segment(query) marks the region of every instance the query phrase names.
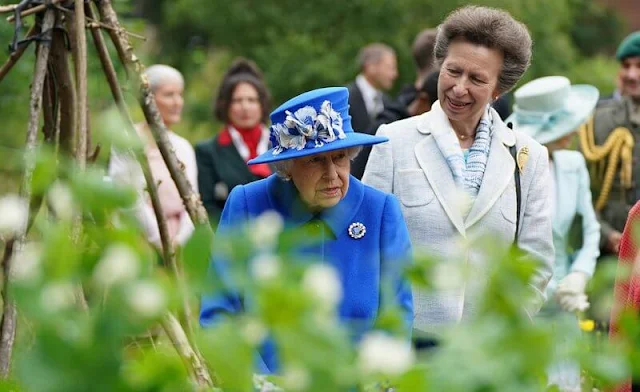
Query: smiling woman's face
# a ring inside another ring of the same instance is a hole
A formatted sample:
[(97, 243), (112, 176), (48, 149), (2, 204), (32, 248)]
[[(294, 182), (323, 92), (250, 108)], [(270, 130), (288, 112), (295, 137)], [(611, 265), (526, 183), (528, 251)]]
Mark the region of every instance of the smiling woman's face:
[(300, 195), (303, 202), (311, 209), (316, 211), (335, 206), (346, 194), (348, 189), (351, 162), (348, 154), (348, 150), (344, 149), (342, 150), (332, 151), (294, 159), (289, 170), (289, 174)]
[(441, 107), (452, 123), (462, 123), (469, 127), (475, 128), (485, 109), (492, 99), (499, 95), (498, 86), (498, 79), (503, 63), (503, 55), (499, 50), (471, 43), (462, 39), (456, 39), (450, 43), (447, 54), (441, 68), (438, 84), (438, 97)]

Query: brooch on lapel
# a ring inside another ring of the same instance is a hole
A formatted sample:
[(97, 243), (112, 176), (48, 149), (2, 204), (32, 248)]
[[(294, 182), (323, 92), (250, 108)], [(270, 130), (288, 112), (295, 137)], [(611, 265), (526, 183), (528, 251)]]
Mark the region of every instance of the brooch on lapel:
[(516, 159), (518, 168), (521, 174), (522, 174), (529, 159), (529, 150), (527, 146), (524, 146), (519, 149), (517, 153), (517, 157)]
[(357, 239), (363, 238), (366, 232), (366, 228), (362, 223), (358, 222), (354, 222), (349, 226), (348, 231), (349, 234), (352, 238)]

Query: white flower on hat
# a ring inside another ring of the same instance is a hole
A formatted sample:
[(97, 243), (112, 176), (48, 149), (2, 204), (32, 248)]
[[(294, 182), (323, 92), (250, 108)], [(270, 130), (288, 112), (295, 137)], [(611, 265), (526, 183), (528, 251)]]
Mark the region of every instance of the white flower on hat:
[(409, 370), (415, 361), (415, 353), (409, 341), (391, 336), (379, 331), (374, 331), (365, 335), (360, 344), (358, 356), (358, 364), (361, 371), (366, 374), (384, 374), (393, 376), (402, 374)]
[(333, 142), (336, 138), (340, 139), (344, 139), (346, 136), (343, 130), (343, 120), (339, 113), (332, 109), (331, 101), (327, 100), (322, 103), (320, 111), (316, 119), (315, 126), (318, 133), (318, 138), (327, 143)]
[(289, 111), (285, 111), (286, 117), (284, 124), (288, 129), (295, 129), (300, 134), (306, 138), (311, 139), (316, 139), (317, 135), (314, 125), (317, 115), (316, 110), (311, 106), (306, 106), (296, 110), (293, 114)]
[(294, 130), (289, 128), (285, 125), (280, 123), (272, 125), (272, 129), (277, 136), (277, 139), (279, 144), (278, 148), (274, 150), (274, 154), (277, 154), (284, 150), (294, 148), (297, 150), (301, 150), (305, 147), (306, 143), (306, 139), (304, 135), (300, 134), (296, 134), (291, 131)]
[(56, 216), (60, 219), (68, 221), (72, 218), (74, 210), (74, 202), (72, 193), (68, 186), (64, 185), (57, 180), (51, 187), (47, 195), (48, 202)]
[(277, 245), (277, 241), (284, 227), (284, 222), (280, 214), (272, 210), (269, 210), (258, 216), (254, 221), (251, 228), (251, 238), (255, 247), (262, 249), (272, 249)]
[(306, 390), (309, 386), (311, 381), (311, 377), (308, 370), (302, 366), (296, 365), (289, 365), (285, 367), (282, 376), (282, 383), (284, 388), (288, 391), (301, 391)]
[(27, 200), (15, 194), (10, 194), (0, 198), (0, 236), (6, 240), (13, 238), (26, 230), (29, 211), (29, 206)]
[(276, 255), (263, 253), (254, 258), (251, 264), (251, 268), (252, 276), (257, 280), (261, 282), (267, 282), (273, 280), (279, 276), (281, 269), (281, 261)]
[(42, 244), (31, 242), (24, 245), (24, 247), (15, 254), (11, 266), (11, 274), (14, 280), (18, 282), (34, 281), (40, 278), (42, 274), (41, 266), (43, 249)]
[(136, 278), (139, 272), (139, 262), (137, 256), (129, 246), (122, 244), (116, 244), (108, 247), (105, 251), (103, 256), (95, 268), (93, 274), (93, 278), (101, 287), (108, 287), (120, 283), (132, 280)]
[(164, 291), (156, 283), (150, 282), (137, 282), (128, 289), (128, 301), (129, 305), (135, 314), (142, 316), (144, 318), (152, 318), (161, 314), (167, 306), (167, 300)]
[(302, 284), (304, 289), (325, 306), (326, 309), (332, 309), (336, 307), (342, 298), (342, 286), (340, 278), (336, 270), (332, 267), (326, 264), (315, 264), (306, 269), (303, 278)]
[(48, 284), (42, 289), (40, 297), (40, 302), (45, 311), (54, 313), (69, 309), (75, 304), (75, 286), (68, 282), (60, 282), (56, 283), (52, 283)]

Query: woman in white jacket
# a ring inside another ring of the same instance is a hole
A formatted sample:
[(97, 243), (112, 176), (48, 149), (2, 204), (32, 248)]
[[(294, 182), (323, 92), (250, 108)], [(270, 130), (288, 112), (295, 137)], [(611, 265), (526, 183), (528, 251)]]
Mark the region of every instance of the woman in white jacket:
[[(193, 232), (194, 226), (190, 218), (152, 135), (148, 123), (136, 124), (136, 130), (144, 145), (144, 151), (150, 166), (169, 231), (169, 236), (175, 245), (183, 245)], [(161, 243), (157, 221), (149, 198), (146, 192), (146, 183), (140, 165), (128, 152), (112, 149), (109, 165), (109, 176), (115, 182), (132, 185), (137, 191), (139, 197), (134, 209), (135, 214), (150, 243), (161, 249)], [(166, 65), (153, 65), (146, 70), (146, 75), (155, 97), (156, 104), (165, 126), (169, 128), (180, 121), (183, 107), (184, 80), (180, 72)], [(197, 167), (193, 148), (187, 140), (169, 130), (168, 136), (178, 158), (183, 164), (187, 179), (197, 193)]]

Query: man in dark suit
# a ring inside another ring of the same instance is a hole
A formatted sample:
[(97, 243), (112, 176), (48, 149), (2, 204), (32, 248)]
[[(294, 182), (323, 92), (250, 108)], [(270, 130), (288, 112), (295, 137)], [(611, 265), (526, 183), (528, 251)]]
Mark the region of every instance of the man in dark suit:
[[(376, 116), (382, 112), (385, 106), (390, 105), (391, 99), (384, 92), (392, 88), (394, 82), (398, 75), (395, 51), (387, 45), (379, 43), (374, 43), (364, 47), (360, 52), (359, 56), (360, 74), (356, 77), (355, 81), (348, 86), (349, 92), (349, 112), (352, 118), (352, 126), (355, 131), (364, 133), (375, 134), (375, 129), (371, 130), (371, 125)], [(361, 178), (371, 149), (365, 147), (352, 164), (351, 173), (359, 179)]]

